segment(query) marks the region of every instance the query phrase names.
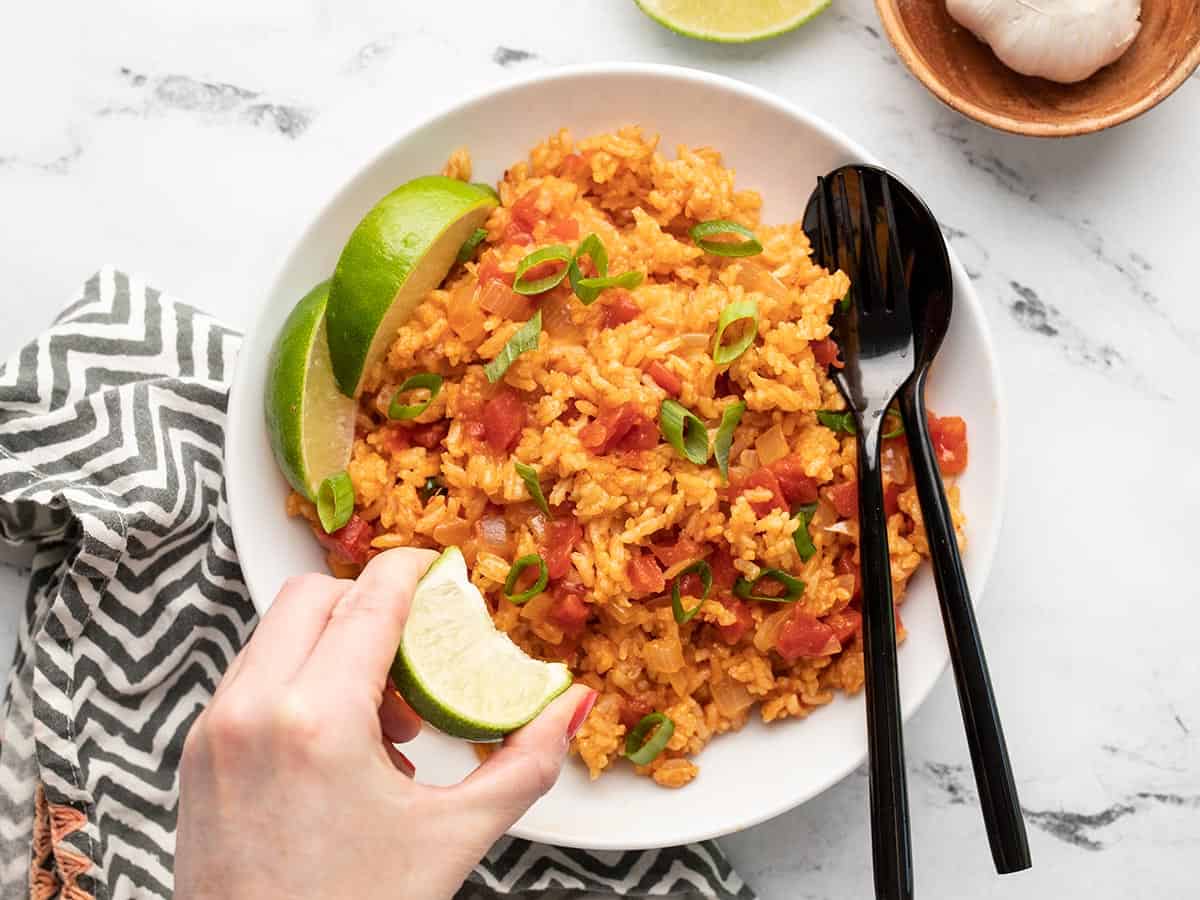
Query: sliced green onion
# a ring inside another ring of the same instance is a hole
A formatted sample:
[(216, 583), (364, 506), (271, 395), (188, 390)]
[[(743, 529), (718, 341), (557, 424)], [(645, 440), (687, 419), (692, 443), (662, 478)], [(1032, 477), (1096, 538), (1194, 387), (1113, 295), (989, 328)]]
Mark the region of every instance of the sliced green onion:
[[(752, 581), (740, 576), (732, 589), (737, 596), (747, 600), (784, 603), (796, 602), (803, 593), (805, 588), (804, 582), (778, 569), (764, 569), (759, 576)], [(772, 579), (785, 588), (785, 594), (778, 596), (774, 596), (755, 593), (755, 589), (763, 579)]]
[(433, 497), (448, 494), (448, 489), (438, 478), (431, 476), (426, 479), (423, 486), (418, 489), (419, 496), (423, 503), (428, 503)]
[[(519, 558), (514, 562), (506, 579), (503, 590), (504, 596), (517, 606), (526, 602), (543, 591), (548, 583), (548, 570), (547, 565), (541, 555), (535, 553)], [(531, 565), (537, 565), (539, 569), (539, 575), (536, 581), (527, 589), (515, 595), (512, 593), (521, 574)]]
[(349, 520), (353, 512), (354, 504), (354, 489), (350, 478), (346, 472), (341, 471), (324, 479), (318, 489), (317, 502), (317, 510), (320, 523), (325, 533), (331, 533), (343, 527)]
[(615, 276), (580, 278), (573, 285), (576, 295), (584, 305), (589, 305), (597, 299), (604, 290), (615, 287), (623, 288), (628, 290), (636, 287), (642, 283), (644, 276), (642, 272), (632, 270)]
[[(726, 220), (711, 220), (697, 224), (689, 231), (689, 235), (695, 244), (709, 254), (726, 257), (745, 257), (760, 254), (764, 248), (751, 230), (737, 223)], [(728, 235), (739, 236), (745, 239), (738, 242), (715, 239)]]
[(473, 258), (475, 251), (478, 246), (487, 236), (487, 230), (480, 228), (476, 228), (466, 240), (460, 248), (455, 259), (457, 263), (464, 263)]
[(515, 469), (524, 482), (531, 497), (540, 510), (548, 515), (550, 514), (550, 509), (543, 493), (537, 471), (531, 466), (519, 461), (514, 461)]
[(537, 348), (542, 326), (542, 316), (539, 309), (533, 316), (512, 335), (498, 356), (486, 365), (484, 370), (489, 382), (494, 383), (501, 379), (511, 364), (520, 354)]
[[(748, 349), (756, 338), (758, 330), (758, 303), (752, 299), (734, 302), (727, 305), (720, 314), (713, 342), (712, 356), (717, 365), (724, 365), (732, 362)], [(727, 345), (722, 344), (723, 337), (727, 328), (734, 323), (743, 320), (749, 320), (751, 324), (740, 338)]]
[(817, 410), (816, 414), (820, 423), (833, 430), (853, 435), (857, 433), (852, 411)]
[(737, 402), (725, 408), (719, 426), (714, 442), (714, 455), (724, 483), (728, 483), (728, 461), (734, 434), (747, 405), (743, 402)]
[[(848, 411), (817, 410), (816, 414), (819, 421), (825, 426), (837, 431), (852, 435), (856, 434), (856, 427), (852, 412)], [(884, 439), (897, 437), (905, 434), (904, 426), (900, 420), (900, 413), (894, 409), (888, 409), (884, 416), (896, 418), (898, 423), (896, 428), (883, 434)]]
[(625, 756), (636, 765), (643, 766), (653, 761), (665, 748), (675, 730), (674, 722), (662, 712), (656, 712), (643, 717), (627, 735), (625, 743)]
[(597, 234), (591, 233), (581, 241), (568, 267), (569, 282), (573, 292), (585, 305), (589, 305), (596, 300), (601, 291), (595, 290), (581, 289), (580, 284), (584, 279), (578, 260), (584, 256), (590, 258), (599, 278), (607, 277), (608, 261), (606, 249)]
[(701, 419), (680, 404), (673, 400), (668, 399), (663, 401), (660, 410), (660, 429), (669, 444), (683, 457), (697, 465), (702, 465), (707, 462), (709, 455), (709, 445), (707, 428)]
[[(607, 251), (598, 236), (594, 233), (588, 235), (579, 245), (568, 267), (568, 278), (572, 290), (584, 305), (589, 305), (595, 301), (604, 290), (615, 287), (627, 289), (632, 289), (641, 284), (644, 278), (643, 272), (629, 271), (619, 275), (609, 276)], [(591, 259), (597, 274), (591, 277), (584, 277), (579, 262), (580, 258), (585, 256)]]
[(806, 562), (813, 557), (817, 552), (809, 530), (809, 525), (817, 507), (816, 502), (799, 506), (794, 512), (798, 519), (797, 527), (793, 535), (794, 544), (801, 560)]
[[(521, 260), (515, 272), (513, 291), (523, 295), (536, 295), (551, 289), (561, 282), (566, 276), (572, 257), (571, 249), (565, 245), (559, 244), (542, 248), (531, 253)], [(558, 262), (562, 264), (550, 275), (530, 281), (524, 279), (525, 274), (531, 269), (547, 262)]]
[(894, 409), (888, 409), (886, 415), (896, 419), (898, 423), (895, 429), (882, 435), (883, 439), (893, 438), (905, 435), (905, 429), (899, 411)]
[(852, 302), (851, 297), (851, 292), (849, 290), (838, 302), (839, 310), (843, 313), (849, 310)]
[[(442, 376), (434, 373), (421, 373), (409, 377), (402, 383), (393, 396), (388, 411), (388, 418), (394, 420), (408, 420), (416, 418), (428, 408), (440, 392), (443, 382)], [(429, 391), (429, 396), (424, 402), (406, 405), (400, 402), (401, 396), (407, 392), (424, 388)]]
[[(713, 582), (713, 577), (711, 568), (705, 560), (697, 560), (686, 567), (676, 575), (672, 585), (672, 607), (675, 620), (678, 624), (683, 624), (689, 621), (694, 617), (710, 594)], [(680, 584), (683, 578), (692, 573), (698, 573), (703, 587), (702, 594), (695, 606), (685, 611), (682, 604)]]

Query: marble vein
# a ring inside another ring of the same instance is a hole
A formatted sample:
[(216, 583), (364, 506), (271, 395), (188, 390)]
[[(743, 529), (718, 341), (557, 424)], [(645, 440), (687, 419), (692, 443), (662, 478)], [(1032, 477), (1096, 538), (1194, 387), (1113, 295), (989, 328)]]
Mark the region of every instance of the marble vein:
[(374, 67), (388, 60), (395, 52), (399, 39), (399, 35), (392, 33), (371, 41), (363, 45), (355, 52), (353, 56), (342, 68), (343, 74), (352, 74), (362, 72)]
[(77, 140), (72, 140), (71, 147), (68, 151), (53, 157), (40, 159), (24, 157), (18, 154), (0, 155), (0, 168), (18, 168), (40, 172), (52, 175), (66, 175), (70, 173), (76, 162), (83, 156), (84, 150), (83, 144)]
[(1073, 364), (1110, 377), (1166, 400), (1174, 400), (1172, 396), (1155, 388), (1141, 371), (1131, 364), (1125, 355), (1110, 343), (1096, 340), (1068, 318), (1057, 306), (1043, 300), (1034, 288), (1010, 279), (1008, 285), (1011, 295), (1006, 302), (1007, 312), (1018, 327), (1032, 334), (1051, 339), (1064, 351), (1064, 358)]
[(492, 60), (498, 65), (506, 68), (524, 62), (538, 58), (536, 54), (527, 50), (498, 45), (492, 53)]
[(1027, 822), (1056, 838), (1078, 848), (1094, 852), (1104, 850), (1108, 845), (1095, 834), (1122, 819), (1159, 806), (1195, 809), (1200, 809), (1200, 797), (1170, 793), (1148, 792), (1139, 792), (1126, 799), (1094, 813), (1085, 813), (1066, 810), (1038, 810), (1022, 809)]
[(274, 101), (264, 97), (259, 91), (224, 82), (201, 80), (188, 75), (173, 73), (155, 77), (123, 67), (118, 71), (130, 88), (137, 92), (140, 102), (114, 104), (102, 108), (97, 112), (101, 116), (136, 115), (146, 117), (174, 111), (192, 114), (215, 121), (233, 121), (264, 129), (290, 139), (298, 138), (309, 126), (314, 116), (312, 111), (298, 105)]

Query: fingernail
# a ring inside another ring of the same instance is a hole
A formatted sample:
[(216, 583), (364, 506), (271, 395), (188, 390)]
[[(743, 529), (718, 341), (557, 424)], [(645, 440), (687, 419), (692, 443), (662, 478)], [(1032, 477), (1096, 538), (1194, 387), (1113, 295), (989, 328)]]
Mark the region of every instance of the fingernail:
[(598, 692), (592, 690), (578, 705), (569, 724), (567, 732), (567, 739), (568, 741), (574, 738), (594, 706), (598, 698)]
[(415, 766), (410, 759), (406, 757), (403, 753), (397, 750), (396, 754), (400, 763), (401, 771), (410, 778), (415, 778)]

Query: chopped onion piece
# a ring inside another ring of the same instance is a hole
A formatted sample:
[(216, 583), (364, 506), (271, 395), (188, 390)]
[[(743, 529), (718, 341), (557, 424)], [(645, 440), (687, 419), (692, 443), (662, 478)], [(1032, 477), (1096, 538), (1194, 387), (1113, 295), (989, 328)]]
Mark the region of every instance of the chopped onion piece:
[(768, 466), (789, 454), (789, 448), (781, 426), (776, 424), (758, 437), (755, 442), (755, 447), (757, 451), (760, 463), (764, 466)]

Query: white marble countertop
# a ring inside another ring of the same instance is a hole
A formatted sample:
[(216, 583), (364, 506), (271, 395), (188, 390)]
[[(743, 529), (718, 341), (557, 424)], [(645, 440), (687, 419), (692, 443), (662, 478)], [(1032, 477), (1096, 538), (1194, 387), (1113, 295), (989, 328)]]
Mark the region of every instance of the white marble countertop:
[[(1193, 897), (1200, 838), (1200, 593), (1196, 586), (1194, 511), (1200, 508), (1197, 408), (1185, 391), (1200, 375), (1200, 309), (1195, 288), (1200, 180), (1200, 76), (1191, 79), (1159, 109), (1110, 133), (1063, 142), (1032, 141), (991, 132), (942, 107), (907, 74), (880, 33), (870, 0), (843, 0), (801, 32), (764, 44), (730, 47), (686, 41), (648, 22), (628, 0), (528, 0), (441, 11), (438, 4), (248, 0), (207, 0), (203, 3), (23, 4), (11, 12), (0, 39), (0, 204), (5, 222), (0, 233), (0, 356), (7, 356), (45, 325), (90, 273), (107, 261), (145, 274), (168, 291), (245, 328), (252, 312), (243, 301), (273, 272), (296, 224), (363, 159), (420, 114), (498, 78), (571, 62), (629, 60), (677, 63), (727, 74), (778, 92), (839, 126), (905, 176), (937, 211), (984, 299), (1007, 385), (1011, 427), (1011, 482), (1002, 546), (980, 614), (1027, 815), (1036, 867), (1020, 876), (993, 876), (951, 682), (946, 678), (907, 728), (918, 895), (925, 898)], [(790, 814), (722, 841), (745, 878), (768, 900), (838, 900), (871, 895), (865, 779), (860, 773)], [(0, 569), (0, 657), (8, 658), (24, 588), (18, 568)]]

